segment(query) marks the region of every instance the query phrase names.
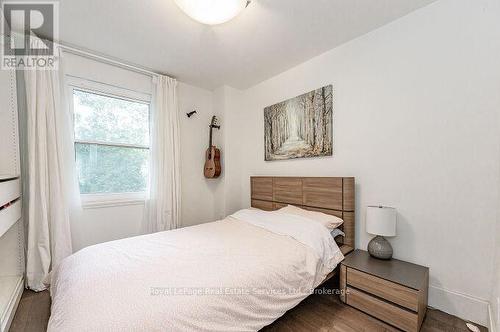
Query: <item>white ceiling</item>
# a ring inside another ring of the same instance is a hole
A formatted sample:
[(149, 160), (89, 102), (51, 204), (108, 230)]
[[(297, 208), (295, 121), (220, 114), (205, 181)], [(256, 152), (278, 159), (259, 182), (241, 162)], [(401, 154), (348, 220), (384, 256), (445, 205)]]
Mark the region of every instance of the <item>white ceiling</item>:
[(210, 89), (225, 85), (241, 88), (249, 87), (356, 37), (357, 37), (436, 0), (254, 0), (242, 14), (228, 23), (213, 27), (202, 25), (190, 19), (176, 6), (173, 0), (61, 0), (60, 5), (60, 38), (62, 42), (168, 74), (188, 83)]

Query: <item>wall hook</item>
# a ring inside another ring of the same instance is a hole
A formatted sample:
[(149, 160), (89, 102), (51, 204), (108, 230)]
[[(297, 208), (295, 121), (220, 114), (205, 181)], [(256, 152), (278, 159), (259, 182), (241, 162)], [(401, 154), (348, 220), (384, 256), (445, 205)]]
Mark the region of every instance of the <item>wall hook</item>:
[(190, 118), (192, 118), (190, 117), (197, 113), (197, 111), (195, 110), (193, 111), (192, 111), (188, 113), (186, 113), (187, 117)]

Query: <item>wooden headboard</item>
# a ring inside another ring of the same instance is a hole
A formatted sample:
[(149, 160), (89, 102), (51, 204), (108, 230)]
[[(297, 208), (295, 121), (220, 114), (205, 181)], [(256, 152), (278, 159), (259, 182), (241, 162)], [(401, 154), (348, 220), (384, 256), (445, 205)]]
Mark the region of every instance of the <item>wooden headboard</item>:
[(270, 211), (279, 209), (289, 204), (294, 205), (309, 210), (321, 212), (339, 217), (344, 220), (344, 224), (340, 228), (346, 233), (345, 238), (339, 237), (335, 239), (344, 253), (352, 251), (355, 245), (355, 179), (351, 177), (251, 177), (251, 206), (257, 208)]

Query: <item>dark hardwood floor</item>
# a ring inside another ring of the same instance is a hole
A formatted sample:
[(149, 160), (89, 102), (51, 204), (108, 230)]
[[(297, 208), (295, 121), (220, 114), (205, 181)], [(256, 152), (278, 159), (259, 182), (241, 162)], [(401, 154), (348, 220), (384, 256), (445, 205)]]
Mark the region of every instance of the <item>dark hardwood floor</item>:
[(31, 291), (25, 290), (20, 301), (19, 305), (9, 331), (13, 332), (18, 331), (41, 332), (46, 331), (48, 320), (50, 316), (50, 296), (48, 291), (37, 293)]
[[(272, 324), (261, 331), (268, 332), (278, 332), (287, 331), (291, 332), (312, 331), (336, 331), (340, 332), (361, 331), (371, 332), (394, 331), (399, 331), (399, 330), (353, 308), (342, 303), (337, 296), (327, 295), (312, 295), (299, 304), (297, 307), (291, 310)], [(449, 332), (453, 331), (460, 332), (465, 332), (470, 331), (465, 324), (467, 323), (461, 319), (438, 310), (428, 308), (426, 316), (420, 332), (433, 332), (444, 331)], [(478, 326), (480, 330), (486, 332), (486, 328)]]
[[(309, 297), (271, 325), (261, 330), (267, 332), (278, 332), (285, 331), (289, 332), (312, 331), (337, 331), (341, 332), (360, 331), (372, 332), (393, 331), (397, 330), (382, 322), (340, 302), (337, 296), (316, 294)], [(31, 291), (25, 291), (11, 326), (10, 332), (45, 332), (50, 313), (50, 297), (48, 292), (35, 293)], [(469, 331), (464, 321), (458, 318), (437, 310), (429, 309), (422, 327), (421, 332), (455, 331), (462, 332)], [(480, 327), (481, 331), (487, 331), (485, 327)]]

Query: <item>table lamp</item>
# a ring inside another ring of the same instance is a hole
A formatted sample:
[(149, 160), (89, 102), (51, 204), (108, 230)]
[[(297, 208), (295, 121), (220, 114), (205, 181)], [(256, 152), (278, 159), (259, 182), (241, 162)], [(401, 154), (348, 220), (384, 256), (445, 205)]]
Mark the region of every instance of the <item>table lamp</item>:
[(383, 236), (396, 236), (397, 212), (395, 208), (379, 206), (368, 206), (366, 216), (366, 230), (368, 233), (376, 235), (368, 244), (368, 251), (371, 256), (380, 259), (388, 260), (392, 258), (393, 253), (393, 249), (391, 245)]

